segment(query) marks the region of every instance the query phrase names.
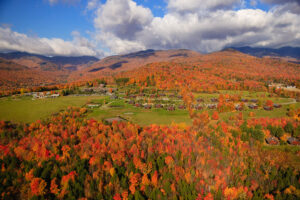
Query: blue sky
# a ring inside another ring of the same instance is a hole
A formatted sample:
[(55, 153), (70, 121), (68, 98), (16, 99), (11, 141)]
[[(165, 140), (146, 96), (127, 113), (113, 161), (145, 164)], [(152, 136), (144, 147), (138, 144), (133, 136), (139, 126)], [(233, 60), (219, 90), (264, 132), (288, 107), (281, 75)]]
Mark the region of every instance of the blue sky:
[[(286, 45), (299, 46), (299, 26), (300, 0), (218, 0), (213, 3), (209, 1), (197, 0), (104, 0), (0, 0), (0, 11), (0, 51), (21, 50), (38, 53), (39, 49), (27, 46), (31, 43), (41, 44), (42, 48), (40, 53), (52, 55), (72, 55), (91, 54), (100, 57), (105, 55), (128, 52), (150, 48), (158, 49), (181, 48), (187, 48), (202, 52), (209, 52), (219, 50), (226, 46), (239, 46), (244, 45), (277, 47)], [(285, 32), (277, 28), (281, 26), (285, 28)], [(65, 45), (70, 51), (63, 50)], [(88, 3), (95, 3), (88, 8)], [(223, 25), (228, 22), (228, 26)]]
[[(0, 24), (9, 25), (15, 31), (27, 34), (36, 35), (40, 37), (59, 37), (68, 40), (72, 39), (71, 32), (75, 30), (80, 32), (84, 37), (89, 37), (88, 31), (94, 31), (93, 22), (93, 13), (89, 11), (85, 11), (88, 1), (78, 1), (69, 3), (59, 2), (52, 4), (45, 0), (0, 0)], [(162, 17), (166, 8), (166, 2), (163, 0), (137, 0), (136, 3), (140, 5), (150, 8), (154, 15)], [(107, 1), (103, 0), (99, 2), (105, 3)]]

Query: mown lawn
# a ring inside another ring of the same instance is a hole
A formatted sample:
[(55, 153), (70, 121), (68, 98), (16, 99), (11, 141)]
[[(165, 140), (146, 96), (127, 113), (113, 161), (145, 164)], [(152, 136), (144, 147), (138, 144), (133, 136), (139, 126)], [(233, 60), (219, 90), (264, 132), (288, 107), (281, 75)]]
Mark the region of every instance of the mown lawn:
[(143, 108), (137, 108), (131, 105), (126, 104), (118, 99), (117, 101), (112, 103), (107, 106), (99, 108), (92, 109), (92, 112), (88, 116), (88, 118), (92, 118), (97, 120), (101, 120), (107, 118), (119, 116), (123, 117), (131, 122), (136, 123), (143, 126), (144, 125), (156, 124), (163, 125), (169, 125), (173, 123), (185, 123), (189, 126), (192, 122), (186, 110), (181, 110), (169, 111), (162, 109), (153, 109), (147, 110)]
[(12, 98), (14, 97), (2, 98), (0, 100), (0, 120), (8, 120), (18, 122), (26, 122), (24, 123), (32, 122), (39, 119), (44, 119), (48, 117), (53, 114), (65, 109), (69, 106), (73, 106), (80, 107), (89, 102), (94, 101), (101, 101), (99, 100), (105, 97), (97, 96), (66, 96), (53, 99), (48, 98), (44, 99), (38, 99), (34, 100), (30, 97), (20, 97)]

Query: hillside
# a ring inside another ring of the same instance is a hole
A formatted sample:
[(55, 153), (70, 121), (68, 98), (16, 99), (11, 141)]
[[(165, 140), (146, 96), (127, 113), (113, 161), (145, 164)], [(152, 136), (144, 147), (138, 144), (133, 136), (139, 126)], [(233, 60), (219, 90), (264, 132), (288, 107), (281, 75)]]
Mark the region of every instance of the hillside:
[(187, 59), (201, 56), (201, 54), (197, 52), (189, 50), (182, 49), (178, 50), (158, 50), (160, 51), (152, 50), (141, 51), (137, 52), (123, 55), (112, 56), (105, 58), (93, 64), (89, 67), (83, 69), (73, 73), (70, 77), (70, 81), (78, 80), (79, 79), (84, 80), (96, 78), (104, 74), (109, 74), (118, 72), (122, 71), (126, 71), (135, 69), (150, 63), (168, 61), (176, 60), (181, 59)]
[[(140, 86), (145, 85), (149, 85), (149, 83), (155, 83), (156, 87), (163, 89), (170, 89), (181, 88), (188, 85), (189, 89), (200, 92), (210, 92), (222, 89), (243, 89), (247, 90), (250, 89), (263, 91), (267, 89), (266, 86), (272, 82), (284, 83), (288, 85), (293, 84), (298, 87), (300, 86), (299, 77), (300, 71), (299, 64), (291, 63), (285, 61), (266, 58), (259, 58), (236, 51), (222, 51), (195, 57), (164, 62), (152, 63), (143, 67), (118, 74), (116, 77), (129, 77), (131, 82), (137, 82)], [(153, 80), (149, 81), (150, 76)]]
[[(45, 64), (44, 66), (36, 66), (29, 62), (16, 62), (12, 60), (7, 60), (0, 57), (0, 90), (10, 90), (30, 87), (50, 85), (66, 82), (64, 81), (67, 77), (69, 73), (65, 70), (58, 69), (53, 66), (49, 64)], [(18, 64), (23, 63), (27, 65)]]
[[(189, 50), (159, 50), (161, 51), (149, 50), (126, 54), (107, 57), (96, 62), (90, 61), (82, 64), (72, 65), (70, 60), (59, 63), (69, 63), (62, 66), (49, 61), (42, 60), (43, 57), (29, 56), (28, 54), (14, 53), (5, 55), (12, 60), (7, 60), (2, 64), (1, 83), (2, 90), (15, 88), (64, 83), (68, 82), (89, 81), (97, 79), (104, 78), (112, 80), (112, 75), (117, 76), (132, 76), (137, 73), (141, 73), (145, 67), (150, 64), (156, 68), (156, 66), (169, 66), (173, 69), (174, 65), (179, 67), (175, 70), (181, 70), (182, 66), (190, 66), (192, 70), (188, 71), (193, 75), (201, 73), (202, 78), (201, 87), (206, 87), (216, 85), (216, 79), (224, 79), (221, 81), (231, 83), (231, 85), (242, 85), (241, 80), (254, 81), (259, 82), (260, 85), (268, 84), (267, 81), (272, 82), (282, 82), (288, 84), (300, 85), (298, 80), (299, 68), (299, 64), (293, 63), (280, 59), (266, 58), (268, 57), (261, 58), (249, 55), (233, 49), (228, 49), (221, 51), (208, 54), (202, 54)], [(24, 72), (10, 70), (13, 62), (16, 69), (24, 69)], [(13, 82), (17, 76), (17, 81)], [(159, 68), (154, 70), (163, 70)], [(154, 74), (151, 70), (150, 74)]]
[(24, 66), (8, 60), (0, 58), (0, 70), (15, 71), (25, 70), (29, 68), (25, 66)]

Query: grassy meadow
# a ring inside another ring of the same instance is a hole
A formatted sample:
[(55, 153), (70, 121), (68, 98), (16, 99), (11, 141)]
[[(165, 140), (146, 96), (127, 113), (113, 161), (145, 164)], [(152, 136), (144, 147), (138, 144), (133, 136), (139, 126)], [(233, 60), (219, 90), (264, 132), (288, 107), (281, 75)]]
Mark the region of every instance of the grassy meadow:
[(32, 97), (9, 97), (0, 99), (0, 120), (8, 120), (16, 122), (22, 122), (27, 123), (35, 121), (39, 119), (44, 119), (48, 117), (53, 114), (65, 109), (69, 106), (73, 106), (80, 107), (92, 100), (104, 98), (105, 97), (93, 96), (63, 96), (65, 97), (38, 99), (32, 100)]
[[(64, 96), (56, 98), (35, 99), (34, 101), (31, 97), (21, 97), (18, 96), (14, 97), (0, 98), (0, 120), (8, 120), (16, 122), (20, 122), (29, 123), (39, 119), (45, 119), (51, 115), (65, 109), (70, 106), (80, 107), (84, 106), (88, 103), (94, 103), (99, 104), (99, 107), (93, 108), (89, 108), (89, 112), (86, 118), (92, 118), (97, 120), (101, 120), (112, 117), (120, 116), (131, 122), (138, 124), (142, 126), (146, 125), (155, 124), (168, 125), (174, 123), (184, 123), (188, 125), (192, 123), (187, 110), (182, 110), (168, 111), (164, 109), (157, 109), (153, 108), (149, 110), (142, 108), (138, 108), (132, 105), (128, 104), (122, 99), (112, 100), (107, 96)], [(200, 93), (195, 93), (195, 98), (203, 98), (206, 103), (211, 103), (210, 98), (218, 98), (220, 93), (229, 94), (241, 94), (242, 97), (250, 99), (255, 98), (263, 103), (268, 99), (273, 101), (275, 103), (283, 103), (282, 107), (270, 111), (266, 111), (260, 108), (256, 110), (251, 110), (247, 108), (242, 111), (244, 118), (248, 118), (250, 112), (254, 112), (254, 117), (282, 117), (286, 116), (287, 110), (290, 107), (300, 108), (300, 103), (293, 103), (293, 99), (273, 97), (267, 97), (268, 93), (259, 92), (237, 91), (219, 91), (221, 92), (212, 94)], [(219, 119), (228, 120), (239, 113), (238, 111), (219, 113)], [(181, 104), (183, 103), (177, 100), (176, 104)], [(208, 110), (211, 115), (214, 110)]]

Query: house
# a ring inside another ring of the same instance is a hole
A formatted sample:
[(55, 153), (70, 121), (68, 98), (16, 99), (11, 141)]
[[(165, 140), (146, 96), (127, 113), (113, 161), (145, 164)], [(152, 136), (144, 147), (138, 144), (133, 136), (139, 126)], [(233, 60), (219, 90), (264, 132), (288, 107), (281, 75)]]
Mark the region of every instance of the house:
[(118, 122), (122, 122), (127, 120), (119, 116), (111, 118), (110, 118), (107, 118), (103, 120), (107, 123), (113, 123), (114, 121)]
[(184, 105), (180, 105), (179, 104), (178, 109), (186, 109), (186, 106)]
[(269, 111), (273, 110), (273, 108), (269, 106), (264, 106), (264, 108), (263, 106), (264, 110)]
[(211, 98), (211, 102), (218, 102), (218, 99), (216, 98)]
[(35, 94), (34, 92), (33, 97), (36, 98), (42, 99), (46, 97), (44, 93), (40, 92), (36, 93)]
[(297, 138), (293, 137), (289, 137), (291, 138), (288, 138), (287, 142), (292, 145), (300, 145), (300, 142)]
[(53, 94), (49, 96), (52, 98), (56, 98), (60, 96), (59, 94)]
[(151, 109), (153, 107), (151, 105), (147, 104), (148, 105), (144, 105), (144, 109)]
[(283, 106), (280, 104), (273, 104), (273, 107), (276, 108), (281, 108)]
[(203, 108), (204, 107), (200, 105), (196, 105), (193, 107), (197, 110), (202, 110)]
[(259, 101), (256, 99), (251, 99), (251, 102), (256, 103)]
[(279, 140), (275, 137), (271, 136), (273, 137), (266, 138), (265, 140), (267, 144), (272, 145), (278, 145), (279, 144)]
[(127, 103), (130, 104), (134, 105), (135, 103), (135, 101), (133, 100), (131, 100)]
[(118, 96), (114, 95), (111, 95), (110, 98), (111, 99), (113, 100), (118, 99)]
[(136, 103), (135, 106), (137, 107), (141, 107), (143, 106), (139, 103)]
[(244, 108), (240, 105), (236, 105), (235, 108), (237, 111), (242, 111), (243, 109)]
[(163, 105), (161, 104), (155, 104), (155, 108), (163, 108)]
[(167, 109), (169, 111), (175, 111), (175, 107), (171, 105), (172, 106), (168, 106)]
[(251, 104), (247, 106), (251, 109), (258, 109), (258, 106), (255, 104)]
[(207, 107), (210, 109), (216, 109), (216, 105), (214, 104), (209, 104)]
[(203, 102), (205, 101), (201, 98), (197, 98), (197, 102), (200, 102), (198, 103)]
[(178, 99), (182, 99), (184, 97), (180, 95), (177, 96)]
[(248, 102), (248, 99), (246, 99), (242, 98), (241, 101), (244, 102)]

